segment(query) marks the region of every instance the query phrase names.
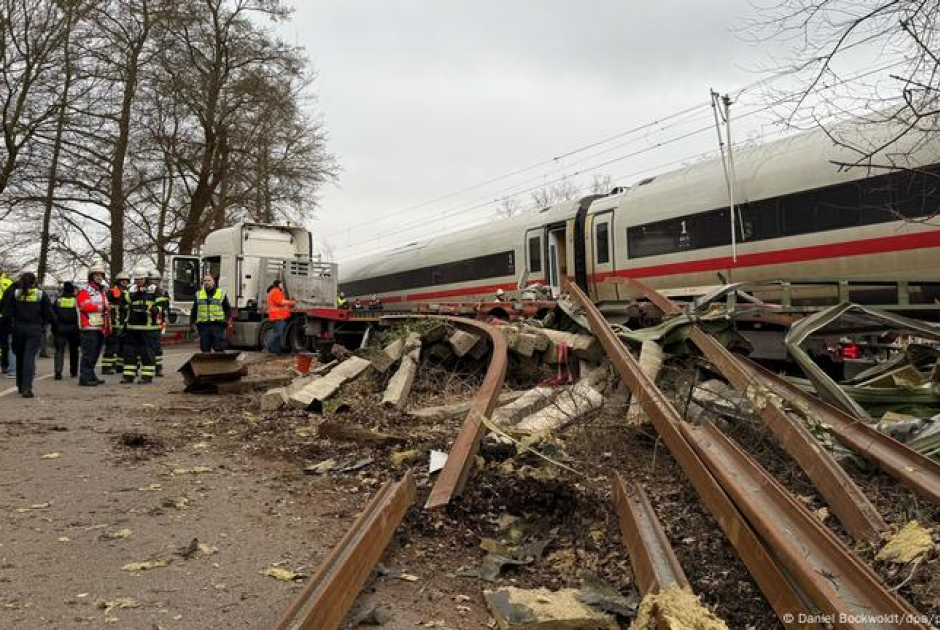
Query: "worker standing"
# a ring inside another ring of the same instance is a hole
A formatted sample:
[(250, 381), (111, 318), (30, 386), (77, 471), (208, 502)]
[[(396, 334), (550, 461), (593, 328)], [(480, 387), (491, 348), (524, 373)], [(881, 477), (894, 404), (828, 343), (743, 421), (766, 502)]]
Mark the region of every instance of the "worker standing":
[(155, 302), (158, 312), (158, 319), (160, 326), (159, 330), (154, 334), (152, 334), (152, 340), (155, 350), (155, 375), (158, 377), (163, 377), (163, 354), (162, 339), (169, 316), (170, 300), (168, 293), (162, 287), (162, 276), (155, 268), (151, 268), (147, 274), (147, 279), (148, 285), (152, 285), (154, 289)]
[(79, 318), (81, 353), (79, 386), (96, 386), (106, 382), (96, 376), (95, 369), (104, 345), (104, 340), (110, 328), (109, 315), (109, 304), (104, 283), (105, 271), (101, 265), (94, 265), (88, 269), (88, 281), (78, 293), (77, 303), (80, 314)]
[(122, 384), (131, 384), (139, 374), (141, 384), (152, 383), (156, 371), (155, 364), (156, 340), (158, 340), (161, 327), (159, 320), (159, 308), (156, 303), (156, 285), (147, 285), (147, 271), (142, 268), (134, 269), (134, 281), (128, 292), (127, 317), (125, 323), (124, 362)]
[(79, 336), (79, 314), (74, 283), (66, 281), (63, 285), (62, 293), (53, 303), (54, 320), (53, 327), (55, 353), (54, 358), (54, 366), (55, 380), (62, 380), (65, 353), (67, 348), (69, 356), (70, 377), (74, 378), (78, 375), (80, 335)]
[(214, 277), (210, 274), (206, 274), (203, 280), (203, 287), (198, 291), (192, 308), (190, 312), (190, 325), (195, 327), (199, 334), (201, 352), (225, 351), (227, 344), (226, 333), (231, 312), (231, 308), (225, 291), (217, 287)]
[[(10, 333), (9, 318), (4, 317), (2, 306), (0, 306), (0, 373), (12, 374), (14, 368), (12, 359), (10, 355)], [(1, 264), (0, 265), (0, 305), (2, 305), (5, 292), (10, 289), (13, 283), (12, 279), (7, 276)]]
[(104, 353), (102, 361), (102, 374), (108, 375), (123, 373), (123, 351), (122, 347), (124, 335), (124, 323), (126, 318), (127, 294), (130, 283), (130, 275), (122, 270), (114, 279), (114, 283), (108, 290), (107, 294), (110, 307), (110, 334), (105, 338)]
[(11, 322), (13, 334), (13, 346), (16, 357), (16, 374), (17, 388), (20, 395), (26, 398), (33, 398), (34, 394), (32, 390), (35, 373), (36, 361), (45, 328), (55, 321), (51, 303), (45, 292), (38, 288), (35, 274), (26, 271), (20, 278), (17, 286), (6, 291), (3, 298), (4, 317)]
[(295, 302), (287, 298), (282, 287), (282, 283), (279, 279), (273, 281), (267, 290), (266, 306), (268, 318), (271, 323), (271, 330), (267, 342), (268, 351), (275, 354), (280, 354), (287, 351), (285, 342), (286, 330), (291, 314), (290, 308), (294, 306)]

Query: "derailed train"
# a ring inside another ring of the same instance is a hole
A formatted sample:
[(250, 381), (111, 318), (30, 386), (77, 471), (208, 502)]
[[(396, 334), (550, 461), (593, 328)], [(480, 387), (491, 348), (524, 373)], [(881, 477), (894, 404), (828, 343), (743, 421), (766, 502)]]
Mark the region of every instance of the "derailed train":
[[(499, 288), (512, 295), (522, 274), (559, 294), (566, 280), (576, 282), (598, 301), (623, 300), (626, 290), (616, 277), (636, 277), (659, 289), (713, 286), (723, 281), (750, 282), (773, 279), (835, 279), (858, 280), (897, 279), (940, 280), (940, 137), (917, 135), (873, 157), (875, 168), (843, 167), (858, 160), (858, 155), (836, 144), (826, 132), (817, 129), (759, 146), (735, 150), (736, 235), (733, 244), (727, 184), (720, 158), (645, 179), (627, 189), (556, 205), (542, 211), (435, 237), (404, 247), (340, 264), (340, 288), (351, 298), (376, 294), (396, 308), (409, 309), (423, 302), (470, 302), (490, 299)], [(875, 146), (898, 130), (886, 125), (870, 128), (846, 125), (838, 133), (850, 144)], [(920, 299), (931, 302), (938, 296), (921, 295)]]

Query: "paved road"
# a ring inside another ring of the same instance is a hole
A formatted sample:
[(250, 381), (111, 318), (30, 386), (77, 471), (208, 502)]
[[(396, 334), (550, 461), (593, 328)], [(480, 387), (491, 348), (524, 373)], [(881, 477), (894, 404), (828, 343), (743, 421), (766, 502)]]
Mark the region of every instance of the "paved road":
[[(176, 371), (193, 349), (174, 347), (165, 356), (168, 377), (149, 385), (121, 386), (115, 376), (97, 388), (79, 388), (75, 380), (52, 381), (50, 359), (40, 360), (34, 400), (23, 399), (4, 390), (0, 403), (0, 628), (32, 629), (113, 628), (150, 630), (267, 628), (301, 585), (281, 582), (260, 573), (279, 560), (292, 569), (317, 563), (349, 523), (330, 514), (336, 506), (318, 507), (312, 479), (299, 476), (296, 467), (216, 450), (209, 434), (203, 443), (168, 444), (169, 452), (144, 459), (128, 458), (129, 451), (115, 445), (124, 432), (166, 435), (172, 428), (176, 410), (207, 402), (182, 393), (182, 382)], [(195, 539), (218, 550), (211, 555), (187, 560), (175, 553)], [(121, 570), (125, 565), (149, 561), (169, 562), (168, 566), (137, 572)], [(107, 607), (122, 600), (137, 607)], [(192, 473), (194, 466), (209, 472)]]

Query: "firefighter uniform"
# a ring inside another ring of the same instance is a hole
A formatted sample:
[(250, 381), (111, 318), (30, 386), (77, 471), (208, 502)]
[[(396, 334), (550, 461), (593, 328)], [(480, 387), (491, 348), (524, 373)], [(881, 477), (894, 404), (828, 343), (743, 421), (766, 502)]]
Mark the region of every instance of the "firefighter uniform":
[(158, 309), (158, 313), (160, 328), (157, 332), (154, 340), (155, 346), (155, 364), (156, 376), (163, 377), (163, 362), (164, 354), (162, 344), (162, 337), (169, 317), (170, 303), (170, 299), (168, 294), (161, 286), (155, 286), (155, 304)]
[(155, 285), (141, 286), (134, 284), (128, 292), (127, 315), (125, 325), (123, 383), (133, 383), (138, 374), (142, 383), (151, 383), (156, 373), (156, 348), (159, 343), (161, 324), (159, 317), (159, 307), (156, 302), (157, 297)]
[(128, 300), (128, 288), (121, 285), (121, 281), (130, 279), (128, 275), (123, 272), (116, 277), (114, 285), (108, 289), (108, 300), (111, 308), (110, 313), (110, 333), (105, 339), (104, 353), (102, 361), (102, 373), (106, 375), (123, 373), (123, 352), (124, 330)]
[(80, 337), (79, 332), (79, 315), (74, 288), (70, 282), (65, 282), (63, 294), (53, 302), (53, 310), (55, 317), (53, 327), (55, 352), (54, 357), (54, 364), (55, 380), (61, 380), (63, 374), (65, 353), (67, 348), (69, 356), (69, 375), (74, 378), (78, 375)]

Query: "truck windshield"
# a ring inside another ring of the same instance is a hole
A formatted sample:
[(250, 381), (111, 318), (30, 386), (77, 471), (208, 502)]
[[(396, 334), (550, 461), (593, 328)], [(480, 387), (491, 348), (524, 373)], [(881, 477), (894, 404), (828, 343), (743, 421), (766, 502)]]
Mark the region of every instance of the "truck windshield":
[(221, 256), (203, 257), (203, 274), (211, 274), (215, 279), (218, 284), (220, 282), (221, 264)]
[(197, 258), (178, 257), (173, 260), (172, 269), (173, 299), (177, 302), (191, 302), (195, 300), (196, 292), (200, 286), (199, 267), (199, 262)]

